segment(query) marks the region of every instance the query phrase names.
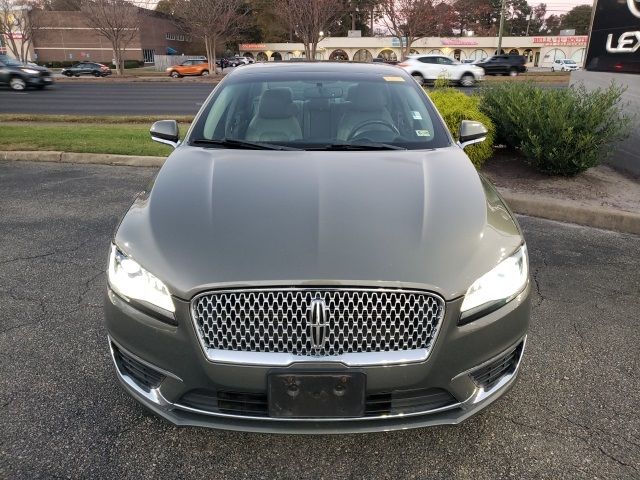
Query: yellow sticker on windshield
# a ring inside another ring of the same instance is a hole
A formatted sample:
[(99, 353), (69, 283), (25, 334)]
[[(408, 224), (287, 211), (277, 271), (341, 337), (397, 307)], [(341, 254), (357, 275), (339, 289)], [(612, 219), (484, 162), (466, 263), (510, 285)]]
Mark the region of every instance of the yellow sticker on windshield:
[(384, 76), (383, 79), (388, 82), (405, 82), (404, 78), (403, 78), (399, 76)]
[(416, 136), (425, 137), (430, 137), (431, 135), (430, 131), (428, 130), (415, 130)]

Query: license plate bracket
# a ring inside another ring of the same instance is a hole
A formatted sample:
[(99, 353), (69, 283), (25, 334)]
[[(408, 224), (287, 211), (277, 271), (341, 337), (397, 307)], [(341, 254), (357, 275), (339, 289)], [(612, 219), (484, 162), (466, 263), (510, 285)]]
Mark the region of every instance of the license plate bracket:
[(269, 416), (277, 418), (351, 418), (364, 416), (365, 407), (366, 375), (362, 372), (336, 373), (305, 373), (273, 373), (268, 376), (268, 390)]

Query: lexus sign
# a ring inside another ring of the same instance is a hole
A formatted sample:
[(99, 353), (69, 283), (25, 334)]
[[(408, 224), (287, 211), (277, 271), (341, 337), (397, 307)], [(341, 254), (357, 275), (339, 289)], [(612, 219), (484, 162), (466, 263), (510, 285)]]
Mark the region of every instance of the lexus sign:
[(629, 73), (640, 73), (640, 0), (597, 0), (594, 13), (593, 22), (585, 64), (587, 70), (598, 71), (607, 71)]

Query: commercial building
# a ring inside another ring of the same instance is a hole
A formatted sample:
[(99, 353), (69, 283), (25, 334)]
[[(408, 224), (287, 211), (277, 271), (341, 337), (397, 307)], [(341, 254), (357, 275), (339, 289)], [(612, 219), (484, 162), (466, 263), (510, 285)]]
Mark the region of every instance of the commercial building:
[[(32, 44), (30, 60), (41, 62), (93, 60), (99, 62), (112, 62), (113, 52), (110, 42), (89, 26), (83, 13), (78, 11), (32, 11), (38, 28)], [(125, 49), (125, 60), (135, 60), (153, 64), (155, 55), (162, 55), (184, 53), (190, 48), (190, 39), (169, 17), (151, 10), (141, 8), (137, 10), (140, 17), (140, 27), (136, 36)]]
[[(570, 58), (582, 65), (586, 50), (588, 36), (537, 36), (533, 37), (503, 37), (502, 47), (503, 53), (525, 55), (528, 61), (528, 66), (543, 67), (550, 67), (555, 59)], [(399, 39), (392, 37), (325, 37), (318, 45), (317, 60), (346, 60), (366, 62), (376, 58), (392, 61), (400, 60), (401, 52)], [(412, 46), (411, 53), (428, 54), (443, 54), (460, 60), (485, 58), (496, 53), (498, 39), (494, 37), (430, 37), (416, 41)], [(276, 61), (304, 57), (304, 46), (300, 43), (263, 43), (259, 44), (239, 44), (239, 50), (241, 54), (252, 57), (259, 61)]]

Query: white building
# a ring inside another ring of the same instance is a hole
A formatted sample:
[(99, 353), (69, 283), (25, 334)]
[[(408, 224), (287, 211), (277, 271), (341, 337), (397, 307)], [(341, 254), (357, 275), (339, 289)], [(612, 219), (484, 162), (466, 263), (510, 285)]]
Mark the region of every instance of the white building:
[[(535, 37), (503, 37), (502, 46), (503, 53), (525, 55), (528, 60), (528, 66), (550, 67), (555, 59), (571, 58), (581, 65), (584, 59), (588, 36), (537, 36)], [(393, 37), (325, 37), (318, 45), (317, 60), (346, 60), (368, 62), (375, 58), (381, 58), (392, 61), (400, 60), (401, 52), (399, 40)], [(462, 60), (467, 59), (480, 59), (497, 53), (497, 37), (430, 37), (415, 41), (410, 53), (429, 54), (442, 54)], [(302, 43), (264, 43), (260, 44), (239, 44), (240, 53), (260, 61), (269, 61), (288, 60), (292, 58), (304, 58), (304, 47)]]

